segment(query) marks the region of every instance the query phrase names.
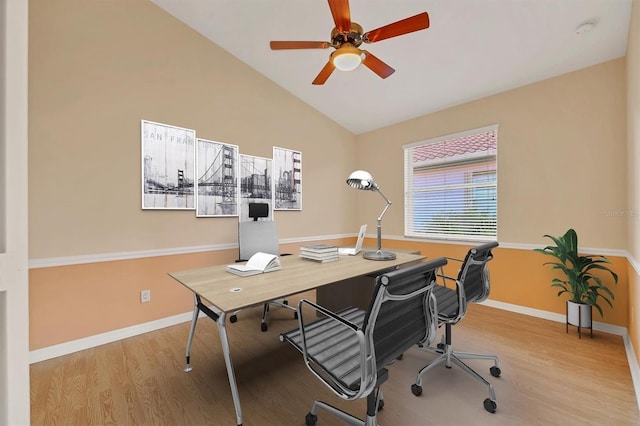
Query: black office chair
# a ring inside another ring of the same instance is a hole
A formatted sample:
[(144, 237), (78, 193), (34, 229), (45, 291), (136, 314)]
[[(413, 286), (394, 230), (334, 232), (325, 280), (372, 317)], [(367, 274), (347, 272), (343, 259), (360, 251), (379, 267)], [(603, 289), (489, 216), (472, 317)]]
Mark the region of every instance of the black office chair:
[[(249, 203), (248, 208), (248, 216), (254, 221), (240, 221), (238, 230), (239, 252), (239, 258), (236, 262), (247, 261), (251, 256), (257, 252), (261, 252), (283, 256), (289, 255), (287, 254), (281, 254), (278, 241), (276, 222), (258, 219), (269, 217), (269, 205), (265, 203)], [(285, 299), (281, 301), (271, 301), (264, 304), (261, 322), (261, 331), (267, 331), (266, 317), (271, 305), (282, 307), (294, 311), (294, 318), (297, 318), (296, 308), (288, 305), (288, 301)], [(231, 323), (237, 322), (237, 314), (241, 311), (236, 311), (229, 318)]]
[[(405, 352), (420, 342), (428, 345), (436, 337), (435, 302), (431, 295), (437, 269), (448, 263), (444, 257), (427, 262), (385, 273), (376, 277), (374, 294), (367, 311), (351, 308), (335, 313), (303, 298), (298, 305), (298, 316), (299, 328), (281, 335), (281, 340), (289, 342), (302, 352), (306, 364), (312, 373), (342, 399), (351, 400), (367, 397), (367, 415), (364, 421), (317, 399), (305, 419), (308, 426), (316, 424), (318, 407), (324, 409), (347, 423), (355, 425), (377, 425), (376, 414), (383, 404), (381, 386), (388, 378), (387, 367)], [(313, 309), (312, 318), (323, 317), (312, 322), (305, 323), (302, 311), (305, 306)]]
[[(442, 281), (434, 287), (433, 293), (437, 302), (438, 321), (446, 327), (442, 342), (435, 347), (419, 345), (422, 349), (440, 356), (419, 371), (415, 383), (411, 388), (413, 394), (419, 396), (422, 392), (422, 379), (425, 374), (437, 366), (444, 363), (447, 368), (451, 368), (452, 362), (460, 367), (470, 375), (486, 385), (489, 389), (490, 397), (484, 400), (484, 407), (488, 412), (495, 413), (497, 406), (495, 393), (492, 384), (462, 361), (462, 359), (480, 359), (491, 360), (495, 363), (490, 369), (491, 376), (499, 377), (501, 373), (498, 356), (492, 355), (458, 352), (452, 350), (452, 344), (451, 326), (457, 323), (466, 315), (468, 303), (475, 303), (484, 301), (489, 296), (490, 286), (489, 272), (487, 264), (493, 257), (491, 250), (498, 246), (498, 242), (490, 242), (470, 249), (464, 260), (447, 258), (447, 259), (462, 262), (457, 279), (438, 274)], [(455, 282), (455, 289), (446, 286), (447, 282)]]

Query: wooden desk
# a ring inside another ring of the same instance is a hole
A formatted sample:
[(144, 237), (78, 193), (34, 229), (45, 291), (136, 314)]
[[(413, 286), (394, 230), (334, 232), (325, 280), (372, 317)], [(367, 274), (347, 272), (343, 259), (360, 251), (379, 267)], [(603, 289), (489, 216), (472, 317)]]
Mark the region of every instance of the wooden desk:
[[(217, 323), (237, 418), (237, 424), (242, 426), (242, 415), (240, 401), (226, 330), (226, 317), (239, 309), (263, 304), (268, 301), (318, 288), (341, 281), (390, 269), (421, 260), (425, 256), (398, 251), (396, 260), (386, 261), (375, 261), (363, 259), (361, 255), (355, 256), (341, 256), (337, 262), (318, 263), (293, 256), (281, 257), (282, 270), (246, 277), (240, 277), (226, 272), (226, 265), (220, 265), (170, 273), (168, 274), (194, 293), (194, 312), (186, 352), (187, 364), (185, 371), (190, 371), (190, 348), (198, 317), (201, 310)], [(206, 306), (201, 299), (205, 299), (213, 308)]]
[[(318, 288), (316, 294), (316, 302), (326, 308), (334, 312), (350, 307), (356, 307), (363, 310), (367, 310), (373, 294), (375, 279), (383, 270), (374, 273), (358, 276), (344, 280), (338, 281)], [(397, 256), (402, 253), (419, 255), (420, 251), (395, 249), (393, 251)], [(361, 251), (376, 250), (376, 248), (365, 248)], [(408, 266), (413, 262), (408, 262), (401, 266)], [(414, 262), (418, 262), (425, 257), (422, 256)], [(397, 266), (390, 268), (393, 269), (397, 268)]]

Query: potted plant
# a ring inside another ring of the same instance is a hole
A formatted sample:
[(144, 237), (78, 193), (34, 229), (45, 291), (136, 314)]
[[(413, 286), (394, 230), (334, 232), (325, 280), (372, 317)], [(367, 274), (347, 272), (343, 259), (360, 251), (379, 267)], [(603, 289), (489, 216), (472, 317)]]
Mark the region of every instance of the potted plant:
[(570, 297), (567, 303), (567, 331), (570, 324), (578, 327), (579, 335), (581, 327), (591, 328), (591, 311), (593, 306), (603, 317), (603, 312), (599, 302), (604, 301), (613, 308), (612, 301), (615, 296), (599, 276), (593, 275), (597, 271), (602, 271), (611, 275), (616, 285), (618, 281), (618, 275), (605, 265), (612, 263), (603, 256), (581, 256), (578, 252), (578, 237), (574, 229), (569, 229), (563, 236), (557, 237), (549, 235), (543, 236), (551, 239), (557, 245), (533, 250), (555, 258), (555, 261), (544, 262), (544, 265), (551, 265), (551, 270), (560, 270), (565, 276), (561, 278), (553, 278), (550, 286), (559, 288), (558, 296), (568, 292)]

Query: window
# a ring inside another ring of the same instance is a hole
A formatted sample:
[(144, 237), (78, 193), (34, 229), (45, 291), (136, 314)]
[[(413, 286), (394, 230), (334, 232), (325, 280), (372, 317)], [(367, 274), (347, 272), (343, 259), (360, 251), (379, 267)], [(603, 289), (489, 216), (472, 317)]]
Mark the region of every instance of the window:
[(404, 146), (405, 184), (405, 236), (410, 237), (463, 240), (484, 240), (497, 238), (497, 171), (496, 158), (498, 125), (487, 127), (410, 144)]

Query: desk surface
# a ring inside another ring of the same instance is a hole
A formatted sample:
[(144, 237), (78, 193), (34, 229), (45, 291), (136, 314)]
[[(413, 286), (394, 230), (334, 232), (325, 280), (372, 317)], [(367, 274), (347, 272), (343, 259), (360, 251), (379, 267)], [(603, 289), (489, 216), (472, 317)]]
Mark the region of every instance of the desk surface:
[(245, 277), (237, 276), (226, 271), (226, 264), (169, 273), (169, 275), (223, 312), (233, 312), (240, 309), (313, 289), (342, 280), (373, 273), (423, 259), (425, 256), (397, 251), (397, 259), (389, 261), (366, 260), (361, 256), (341, 256), (338, 261), (320, 263), (303, 259), (296, 255), (280, 257), (282, 269), (277, 271)]

